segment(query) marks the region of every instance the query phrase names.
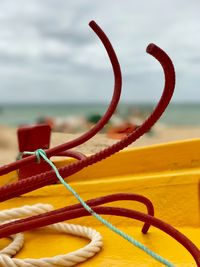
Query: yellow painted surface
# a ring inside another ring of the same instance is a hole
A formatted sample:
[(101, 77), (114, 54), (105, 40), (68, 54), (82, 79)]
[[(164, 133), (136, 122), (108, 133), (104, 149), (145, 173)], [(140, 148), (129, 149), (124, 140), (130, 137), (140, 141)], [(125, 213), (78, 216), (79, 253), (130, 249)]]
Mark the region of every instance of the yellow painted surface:
[[(125, 192), (142, 194), (150, 199), (154, 205), (156, 217), (160, 218), (173, 225), (192, 240), (199, 248), (200, 245), (200, 140), (194, 140), (136, 149), (132, 149), (121, 152), (99, 163), (87, 168), (72, 176), (67, 178), (71, 185), (85, 200), (111, 193)], [(144, 253), (103, 226), (93, 218), (71, 220), (71, 222), (93, 227), (103, 235), (104, 239), (104, 249), (96, 256), (80, 266), (109, 267), (120, 266), (162, 266)], [(151, 227), (147, 235), (143, 235), (141, 232), (142, 223), (134, 220), (118, 217), (104, 216), (110, 221), (119, 228), (128, 233), (156, 252), (163, 256), (172, 262), (177, 266), (195, 266), (193, 259), (185, 249), (170, 237), (155, 228)], [(82, 246), (88, 241), (79, 238), (42, 230), (35, 230), (25, 234), (26, 243), (24, 249), (16, 256), (20, 258), (29, 257), (37, 258), (66, 253)], [(52, 185), (35, 191), (15, 199), (10, 200), (0, 204), (0, 210), (20, 206), (27, 204), (44, 203), (53, 204), (55, 208), (62, 207), (77, 202), (62, 185)], [(121, 201), (111, 205), (121, 206), (146, 212), (145, 207), (141, 204), (137, 204), (133, 202)], [(8, 181), (12, 181), (17, 177), (14, 171), (12, 174), (2, 177), (1, 182), (2, 184)], [(0, 242), (0, 249), (10, 241), (3, 239)], [(64, 166), (67, 162), (62, 160), (56, 163), (59, 166)]]

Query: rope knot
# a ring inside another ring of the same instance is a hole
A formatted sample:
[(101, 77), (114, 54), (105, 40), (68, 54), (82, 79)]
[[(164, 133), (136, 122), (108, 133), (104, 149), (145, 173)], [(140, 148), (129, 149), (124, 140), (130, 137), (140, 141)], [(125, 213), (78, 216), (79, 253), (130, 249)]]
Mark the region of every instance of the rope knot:
[(23, 155), (35, 155), (37, 160), (37, 163), (40, 163), (41, 161), (41, 157), (45, 160), (47, 157), (46, 153), (43, 149), (39, 148), (41, 149), (37, 149), (36, 151), (30, 152), (32, 151), (27, 151), (21, 152), (18, 154), (17, 159), (18, 160), (22, 159)]
[(41, 156), (44, 160), (44, 157), (47, 157), (46, 152), (42, 149), (38, 149), (34, 152), (33, 152), (35, 155), (37, 159), (37, 162), (40, 163), (41, 161)]

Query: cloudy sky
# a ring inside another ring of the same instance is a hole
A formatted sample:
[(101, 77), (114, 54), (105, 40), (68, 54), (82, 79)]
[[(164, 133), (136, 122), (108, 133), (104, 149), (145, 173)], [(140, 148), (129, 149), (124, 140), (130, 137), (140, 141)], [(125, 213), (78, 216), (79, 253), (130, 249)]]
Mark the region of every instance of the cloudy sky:
[(104, 50), (98, 39), (88, 26), (89, 20), (95, 20), (104, 30), (109, 37), (117, 53), (122, 68), (123, 78), (123, 87), (122, 100), (132, 102), (145, 102), (154, 101), (159, 98), (163, 85), (163, 75), (159, 64), (150, 56), (145, 53), (146, 46), (152, 41), (164, 49), (170, 56), (174, 62), (177, 74), (177, 83), (174, 101), (179, 102), (191, 101), (196, 102), (200, 101), (200, 0), (170, 0), (166, 1), (156, 0), (103, 0), (99, 1), (89, 0), (17, 0), (0, 0), (0, 92), (1, 96), (0, 103), (13, 102), (99, 102), (108, 102), (112, 94), (113, 80), (111, 66)]

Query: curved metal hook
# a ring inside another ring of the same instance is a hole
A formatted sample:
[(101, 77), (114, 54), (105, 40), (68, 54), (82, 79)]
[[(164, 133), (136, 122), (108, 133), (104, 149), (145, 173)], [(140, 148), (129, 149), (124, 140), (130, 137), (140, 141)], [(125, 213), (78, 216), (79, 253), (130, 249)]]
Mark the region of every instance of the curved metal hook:
[[(122, 193), (118, 193), (114, 194), (111, 194), (106, 196), (100, 197), (86, 201), (86, 202), (89, 206), (93, 208), (93, 207), (113, 202), (120, 201), (136, 201), (141, 203), (145, 205), (147, 209), (148, 214), (152, 216), (154, 216), (154, 208), (152, 202), (147, 198), (141, 195), (136, 194)], [(12, 228), (15, 229), (16, 225), (21, 222), (26, 223), (27, 227), (31, 224), (31, 227), (25, 229), (29, 229), (29, 230), (33, 229), (32, 226), (35, 228), (41, 227), (40, 223), (40, 219), (45, 218), (46, 222), (51, 217), (64, 212), (71, 211), (82, 208), (82, 206), (80, 203), (61, 208), (56, 210), (33, 216), (23, 219), (17, 221), (17, 222), (15, 221), (8, 223), (6, 227)], [(146, 223), (145, 223), (142, 229), (142, 233), (146, 234), (149, 230), (150, 224)], [(5, 225), (5, 224), (4, 225), (0, 225), (0, 234), (2, 229), (3, 232)]]
[[(167, 54), (160, 48), (154, 44), (150, 44), (147, 48), (147, 52), (157, 59), (160, 63), (163, 69), (165, 77), (165, 83), (163, 93), (158, 104), (150, 116), (146, 119), (144, 123), (132, 133), (120, 141), (113, 145), (95, 154), (77, 162), (68, 165), (64, 167), (59, 168), (59, 172), (62, 177), (67, 177), (88, 166), (108, 157), (124, 148), (133, 142), (140, 137), (152, 127), (160, 117), (166, 108), (170, 101), (174, 91), (175, 83), (175, 73), (173, 64), (171, 60)], [(0, 202), (20, 195), (31, 191), (41, 187), (55, 183), (57, 179), (54, 174), (54, 171), (49, 171), (44, 173), (40, 174), (34, 176), (9, 185), (4, 186), (0, 188)]]
[[(116, 108), (120, 98), (121, 93), (122, 81), (121, 71), (119, 63), (115, 52), (108, 38), (101, 28), (92, 20), (89, 25), (97, 35), (103, 44), (106, 50), (110, 60), (112, 67), (114, 75), (114, 90), (113, 94), (112, 99), (106, 112), (96, 125), (90, 130), (79, 137), (66, 143), (57, 146), (46, 150), (45, 151), (48, 157), (54, 156), (58, 153), (79, 145), (87, 141), (99, 132), (109, 120), (113, 114)], [(32, 162), (36, 160), (36, 156), (30, 156), (25, 158), (24, 158), (15, 162), (0, 167), (0, 175), (3, 175), (11, 171), (15, 170)]]
[[(126, 217), (138, 220), (144, 222), (153, 226), (163, 231), (169, 235), (176, 240), (186, 248), (193, 257), (196, 262), (198, 267), (200, 266), (200, 250), (184, 235), (176, 229), (170, 225), (163, 221), (153, 216), (140, 212), (133, 210), (123, 208), (95, 206), (91, 208), (98, 214), (111, 215)], [(0, 238), (6, 237), (17, 233), (26, 231), (38, 227), (42, 227), (59, 222), (91, 215), (91, 214), (87, 212), (84, 208), (80, 208), (57, 213), (56, 215), (52, 215), (47, 218), (44, 216), (40, 218), (37, 218), (36, 222), (33, 220), (31, 221), (27, 219), (23, 219), (13, 223), (5, 224), (0, 227)]]

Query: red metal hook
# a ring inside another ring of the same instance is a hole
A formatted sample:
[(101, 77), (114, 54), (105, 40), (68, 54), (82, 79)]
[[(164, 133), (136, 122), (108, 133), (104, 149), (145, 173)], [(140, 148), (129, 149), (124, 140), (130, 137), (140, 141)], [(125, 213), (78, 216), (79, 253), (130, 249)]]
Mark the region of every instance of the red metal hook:
[[(97, 35), (102, 42), (107, 52), (112, 65), (114, 76), (114, 90), (111, 102), (105, 114), (104, 115), (93, 128), (81, 136), (76, 139), (47, 150), (45, 152), (49, 158), (56, 155), (57, 153), (62, 152), (79, 145), (87, 141), (103, 128), (106, 123), (108, 122), (115, 110), (119, 101), (121, 93), (122, 82), (121, 71), (119, 63), (117, 57), (113, 48), (107, 36), (97, 24), (92, 20), (89, 24), (90, 26)], [(12, 171), (18, 169), (27, 164), (36, 162), (36, 156), (30, 156), (17, 161), (0, 167), (0, 175), (3, 175)]]
[[(147, 52), (157, 59), (160, 63), (163, 68), (165, 77), (165, 84), (163, 92), (159, 102), (154, 110), (150, 116), (146, 120), (143, 124), (125, 138), (113, 145), (95, 154), (77, 162), (68, 165), (64, 167), (59, 168), (59, 172), (62, 177), (67, 177), (88, 166), (104, 159), (121, 150), (133, 142), (140, 137), (152, 127), (160, 117), (168, 105), (170, 101), (174, 91), (175, 83), (175, 73), (172, 61), (166, 53), (154, 44), (150, 44), (147, 48)], [(42, 173), (10, 185), (7, 185), (0, 188), (0, 201), (4, 201), (6, 200), (20, 195), (31, 191), (41, 187), (55, 183), (57, 179), (54, 174), (54, 171), (47, 171), (49, 172)], [(13, 164), (0, 168), (0, 173), (6, 173), (12, 167), (16, 168), (22, 165)], [(27, 160), (33, 156), (24, 159), (22, 160)]]
[[(150, 215), (149, 208), (152, 209), (153, 207), (149, 200), (141, 196), (130, 194), (117, 194), (113, 195), (110, 195), (100, 198), (89, 200), (87, 202), (92, 208), (96, 213), (101, 214), (108, 215), (121, 216), (130, 218), (145, 222), (143, 229), (144, 230), (146, 224), (146, 231), (149, 227), (151, 225), (163, 231), (169, 235), (176, 240), (186, 248), (193, 257), (196, 262), (198, 267), (200, 266), (200, 250), (184, 235), (176, 229), (170, 225), (163, 221)], [(26, 231), (45, 226), (59, 222), (91, 215), (88, 211), (81, 207), (81, 204), (78, 204), (50, 212), (39, 215), (34, 216), (2, 225), (0, 227), (0, 238), (6, 237), (17, 233)], [(137, 211), (124, 208), (98, 206), (100, 205), (122, 199), (125, 200), (136, 200), (144, 203), (148, 207), (148, 215)]]

